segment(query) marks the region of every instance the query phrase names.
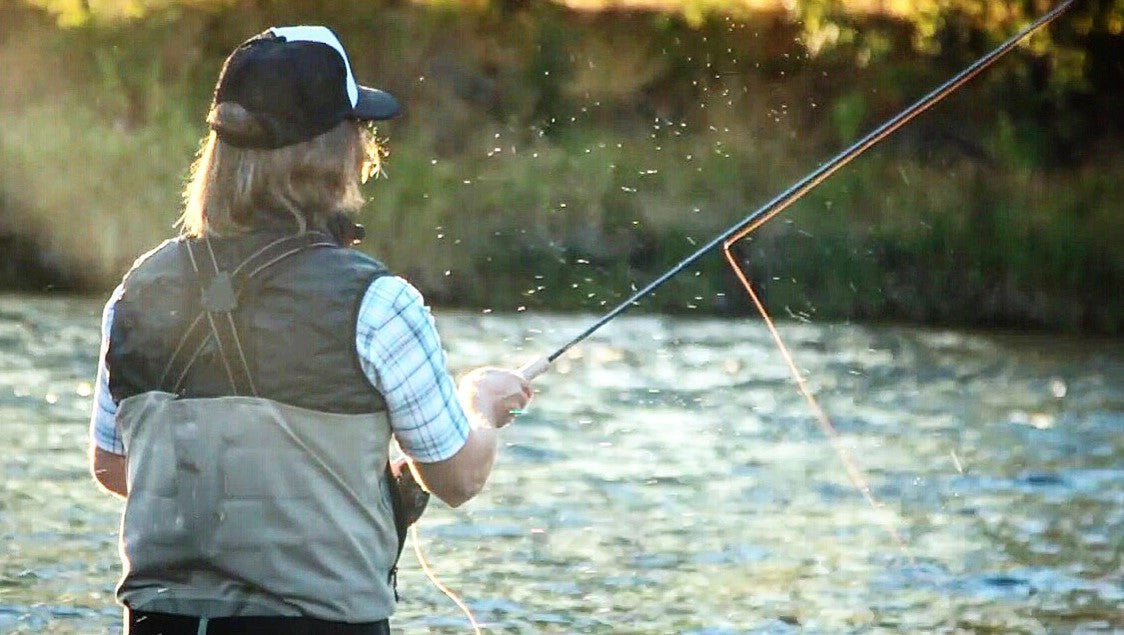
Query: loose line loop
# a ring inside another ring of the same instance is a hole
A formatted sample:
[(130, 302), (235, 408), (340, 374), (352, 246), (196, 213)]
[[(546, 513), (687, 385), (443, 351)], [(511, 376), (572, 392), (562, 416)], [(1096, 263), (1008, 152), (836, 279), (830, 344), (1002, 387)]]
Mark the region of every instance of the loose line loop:
[(421, 547), (417, 521), (409, 529), (413, 548), (416, 558), (423, 571), (432, 584), (457, 605), (469, 621), (475, 635), (481, 635), (482, 631), (480, 626), (471, 610), (459, 595), (439, 580), (425, 556)]

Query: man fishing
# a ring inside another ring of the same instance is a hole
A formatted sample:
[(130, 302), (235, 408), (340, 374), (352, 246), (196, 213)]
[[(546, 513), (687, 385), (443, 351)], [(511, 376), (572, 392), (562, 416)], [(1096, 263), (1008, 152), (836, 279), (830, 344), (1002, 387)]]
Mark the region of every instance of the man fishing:
[[(475, 369), (454, 386), (433, 321), (418, 291), (351, 246), (363, 233), (352, 219), (363, 201), (358, 185), (379, 168), (382, 152), (368, 123), (398, 116), (401, 108), (390, 94), (356, 84), (346, 53), (335, 35), (325, 27), (283, 27), (268, 30), (237, 47), (222, 67), (207, 120), (210, 130), (191, 173), (179, 235), (139, 258), (106, 305), (91, 434), (93, 475), (103, 487), (126, 498), (121, 534), (123, 573), (116, 595), (125, 608), (126, 632), (135, 634), (270, 633), (384, 634), (395, 605), (394, 577), (410, 496), (400, 490), (413, 473), (438, 497), (454, 507), (477, 495), (493, 468), (498, 432), (531, 399), (531, 387), (520, 373), (494, 368)], [(407, 456), (413, 472), (387, 465), (392, 436)]]

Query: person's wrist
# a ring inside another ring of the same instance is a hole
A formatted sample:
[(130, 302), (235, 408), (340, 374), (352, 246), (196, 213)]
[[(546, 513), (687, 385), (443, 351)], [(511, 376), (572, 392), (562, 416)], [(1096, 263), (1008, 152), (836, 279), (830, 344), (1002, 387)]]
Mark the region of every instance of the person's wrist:
[(475, 404), (473, 406), (474, 413), (479, 427), (494, 429), (499, 429), (488, 410), (482, 409), (479, 405)]
[(493, 409), (487, 403), (478, 386), (474, 386), (470, 384), (461, 385), (460, 394), (460, 399), (471, 419), (475, 428), (484, 428), (497, 429), (502, 426), (495, 425)]
[(501, 410), (502, 402), (501, 400), (490, 399), (488, 404), (481, 405), (478, 409), (482, 419), (485, 420), (490, 427), (497, 430), (506, 426), (510, 421), (510, 416), (505, 412)]
[(485, 417), (482, 416), (477, 418), (476, 429), (481, 430), (494, 431), (498, 431), (502, 426), (496, 426), (492, 421)]

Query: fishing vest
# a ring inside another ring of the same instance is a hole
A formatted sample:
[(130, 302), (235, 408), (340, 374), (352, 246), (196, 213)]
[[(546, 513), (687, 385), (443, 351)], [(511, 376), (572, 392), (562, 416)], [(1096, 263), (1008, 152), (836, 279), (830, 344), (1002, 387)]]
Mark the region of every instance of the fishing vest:
[[(304, 616), (336, 621), (365, 622), (386, 619), (394, 609), (393, 570), (400, 550), (386, 468), (391, 431), (384, 402), (360, 368), (354, 339), (358, 306), (371, 281), (387, 272), (377, 261), (325, 240), (274, 256), (276, 235), (258, 234), (246, 237), (200, 241), (170, 240), (140, 259), (124, 279), (122, 295), (116, 304), (106, 357), (111, 394), (118, 405), (117, 422), (126, 451), (128, 494), (121, 530), (124, 571), (116, 596), (132, 609), (207, 617), (244, 616)], [(236, 382), (229, 368), (232, 357), (248, 371)], [(235, 331), (236, 347), (222, 333)]]

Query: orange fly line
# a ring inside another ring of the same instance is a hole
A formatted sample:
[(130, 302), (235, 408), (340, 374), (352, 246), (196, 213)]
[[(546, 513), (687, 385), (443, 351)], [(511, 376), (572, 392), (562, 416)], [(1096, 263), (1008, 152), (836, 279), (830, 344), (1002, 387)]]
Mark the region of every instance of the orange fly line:
[(797, 387), (811, 408), (819, 426), (829, 441), (836, 454), (843, 464), (850, 480), (875, 512), (879, 521), (897, 544), (903, 553), (909, 557), (906, 543), (892, 523), (881, 512), (886, 508), (874, 496), (864, 473), (848, 452), (830, 419), (809, 387), (805, 378), (797, 366), (768, 312), (753, 288), (743, 269), (739, 266), (731, 251), (731, 246), (759, 225), (755, 224), (747, 232), (727, 241), (723, 246), (723, 254), (761, 316), (786, 364)]

